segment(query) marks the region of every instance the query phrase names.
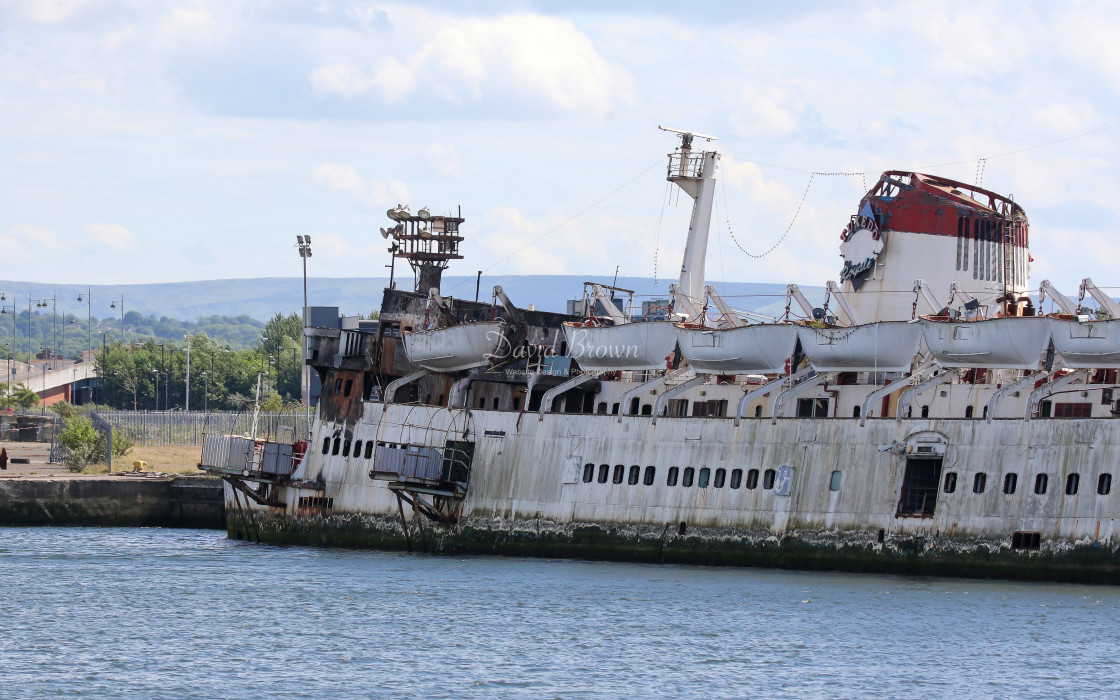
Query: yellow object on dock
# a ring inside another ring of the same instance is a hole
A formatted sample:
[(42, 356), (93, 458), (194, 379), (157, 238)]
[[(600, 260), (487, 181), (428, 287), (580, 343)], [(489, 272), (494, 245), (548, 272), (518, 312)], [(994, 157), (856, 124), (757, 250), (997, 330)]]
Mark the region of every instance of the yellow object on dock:
[(134, 471), (141, 471), (149, 464), (145, 461), (141, 460), (136, 460), (132, 462)]

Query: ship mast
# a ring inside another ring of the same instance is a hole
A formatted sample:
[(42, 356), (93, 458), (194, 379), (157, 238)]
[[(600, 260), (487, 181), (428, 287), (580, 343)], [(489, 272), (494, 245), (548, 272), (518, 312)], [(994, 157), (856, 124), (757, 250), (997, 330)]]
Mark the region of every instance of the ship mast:
[(695, 308), (703, 309), (705, 298), (705, 263), (715, 185), (715, 169), (719, 156), (715, 151), (702, 151), (695, 154), (692, 149), (693, 139), (698, 138), (711, 142), (717, 139), (713, 136), (661, 126), (661, 130), (678, 134), (681, 139), (681, 144), (677, 151), (669, 155), (668, 179), (695, 200), (679, 278), (679, 291), (689, 299)]

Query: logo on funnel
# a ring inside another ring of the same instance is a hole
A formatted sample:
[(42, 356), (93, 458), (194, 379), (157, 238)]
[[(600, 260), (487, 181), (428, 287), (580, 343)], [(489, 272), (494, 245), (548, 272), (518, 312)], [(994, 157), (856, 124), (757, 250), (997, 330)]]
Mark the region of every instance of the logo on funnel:
[(858, 215), (853, 215), (841, 235), (840, 254), (845, 263), (840, 273), (841, 280), (850, 280), (857, 291), (862, 284), (885, 246), (873, 211), (869, 204), (865, 202)]

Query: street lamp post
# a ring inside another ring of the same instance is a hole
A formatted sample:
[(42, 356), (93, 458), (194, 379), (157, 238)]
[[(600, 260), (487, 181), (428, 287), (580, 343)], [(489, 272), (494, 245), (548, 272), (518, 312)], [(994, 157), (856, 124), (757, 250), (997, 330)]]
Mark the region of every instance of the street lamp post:
[(50, 359), (54, 360), (54, 356), (58, 349), (57, 311), (57, 301), (56, 297), (53, 293), (51, 297), (42, 299), (37, 306), (44, 309), (49, 305), (52, 309), (52, 336), (50, 348)]
[(120, 303), (121, 323), (121, 339), (122, 345), (125, 341), (125, 324), (124, 326), (125, 307), (123, 293), (121, 299), (112, 301), (110, 308), (113, 309), (117, 308), (117, 304)]
[(28, 302), (28, 326), (27, 335), (28, 357), (28, 375), (30, 375), (32, 364), (32, 334), (31, 311), (33, 301), (37, 307), (41, 300), (31, 298), (29, 293)]
[[(84, 301), (82, 293), (78, 295), (77, 300), (80, 303), (87, 303), (87, 325), (88, 343), (87, 350), (91, 356), (92, 354), (92, 323), (91, 300), (90, 288), (87, 288), (87, 291), (84, 296)], [(123, 295), (122, 297), (122, 307), (123, 305)]]
[(308, 322), (307, 273), (307, 261), (312, 255), (310, 236), (297, 236), (297, 245), (303, 264), (303, 285), (304, 297), (301, 332), (303, 336), (301, 340), (302, 355), (301, 378), (301, 401), (305, 407), (306, 429), (306, 437), (310, 438), (310, 375), (307, 363), (308, 347), (306, 333)]
[[(13, 384), (14, 368), (14, 355), (16, 324), (16, 316), (14, 304), (10, 305), (0, 306), (0, 315), (7, 314), (10, 309), (12, 320), (12, 334), (10, 340), (7, 362), (8, 364), (7, 368), (8, 390), (9, 396)], [(0, 302), (6, 301), (6, 293), (0, 293)]]
[(153, 373), (155, 380), (154, 405), (155, 410), (158, 411), (159, 405), (159, 394), (158, 390), (159, 376), (159, 371), (153, 368), (151, 371)]
[(204, 379), (204, 413), (208, 413), (208, 385), (209, 373), (203, 370), (202, 375)]

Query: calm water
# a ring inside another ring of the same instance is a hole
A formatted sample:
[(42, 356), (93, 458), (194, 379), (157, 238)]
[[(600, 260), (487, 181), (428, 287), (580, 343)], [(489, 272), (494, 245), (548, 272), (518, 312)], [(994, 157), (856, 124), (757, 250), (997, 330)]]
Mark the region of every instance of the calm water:
[(230, 541), (220, 532), (147, 529), (0, 528), (0, 695), (114, 697), (823, 697), (1115, 697), (1120, 691), (1120, 675), (1113, 657), (1120, 625), (1120, 590), (1110, 588), (560, 561), (446, 557), (263, 546)]

